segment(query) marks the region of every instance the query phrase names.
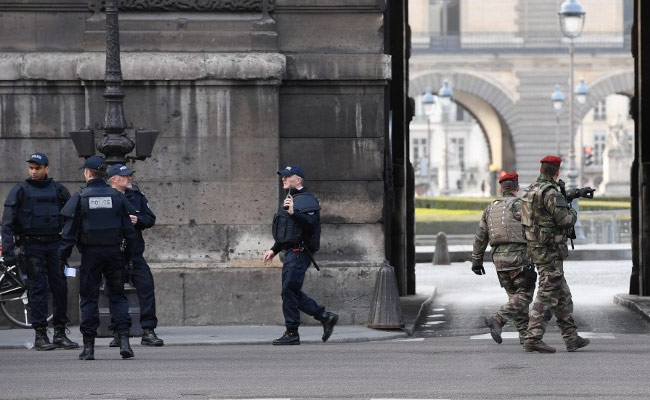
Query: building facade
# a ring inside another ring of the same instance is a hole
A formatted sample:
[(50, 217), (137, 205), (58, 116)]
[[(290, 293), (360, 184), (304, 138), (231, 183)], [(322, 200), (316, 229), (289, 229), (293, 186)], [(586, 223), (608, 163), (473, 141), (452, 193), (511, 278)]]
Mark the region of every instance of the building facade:
[[(475, 0), (415, 0), (410, 2), (413, 55), (411, 62), (410, 94), (417, 103), (428, 86), (436, 92), (444, 80), (448, 80), (453, 88), (457, 103), (471, 115), (483, 132), (486, 146), (471, 152), (472, 156), (468, 163), (474, 163), (480, 172), (479, 176), (489, 176), (491, 191), (495, 195), (496, 170), (518, 170), (522, 183), (532, 182), (538, 171), (538, 160), (545, 155), (557, 152), (556, 115), (549, 98), (558, 84), (567, 99), (559, 119), (559, 146), (561, 155), (568, 160), (570, 139), (568, 96), (570, 91), (568, 41), (560, 31), (558, 13), (562, 1), (508, 0), (483, 1)], [(583, 165), (583, 147), (592, 147), (597, 152), (595, 162), (582, 168), (582, 183), (598, 186), (606, 179), (602, 164), (607, 152), (602, 143), (622, 123), (626, 131), (633, 132), (633, 123), (626, 108), (634, 88), (630, 35), (633, 17), (633, 1), (579, 0), (586, 12), (583, 34), (575, 40), (575, 86), (582, 76), (590, 91), (583, 108), (576, 103), (574, 115), (574, 140), (577, 166)], [(412, 127), (412, 146), (421, 145), (413, 140), (427, 131), (426, 117), (415, 117)], [(465, 174), (466, 180), (460, 186), (468, 189), (457, 193), (465, 195), (477, 195), (482, 192), (470, 189), (470, 174)], [(428, 163), (435, 166), (443, 162), (435, 158)], [(472, 124), (467, 124), (466, 135), (471, 136)], [(434, 132), (442, 131), (441, 127), (431, 125)], [(463, 174), (459, 169), (451, 173)], [(622, 194), (612, 190), (611, 194)]]
[[(275, 171), (289, 163), (301, 164), (307, 172), (307, 187), (322, 200), (323, 237), (317, 258), (323, 270), (307, 279), (306, 290), (341, 315), (341, 324), (359, 324), (367, 321), (376, 275), (386, 258), (406, 257), (389, 253), (391, 231), (404, 238), (405, 216), (385, 227), (385, 213), (405, 204), (385, 194), (394, 192), (389, 147), (407, 133), (400, 127), (406, 117), (404, 96), (388, 88), (392, 75), (409, 76), (403, 63), (391, 65), (391, 52), (398, 51), (398, 59), (405, 59), (403, 36), (407, 8), (405, 3), (376, 0), (329, 0), (310, 2), (293, 0), (171, 1), (125, 0), (119, 2), (126, 119), (136, 127), (143, 126), (160, 131), (151, 159), (135, 163), (136, 179), (158, 217), (156, 227), (145, 232), (146, 254), (156, 279), (159, 320), (166, 325), (230, 323), (282, 323), (279, 260), (271, 267), (262, 266), (262, 253), (272, 245), (270, 222), (283, 194)], [(33, 151), (47, 152), (51, 161), (51, 175), (74, 191), (81, 185), (80, 162), (68, 133), (86, 127), (102, 128), (104, 109), (105, 14), (100, 0), (0, 0), (0, 146), (3, 156), (0, 169), (0, 196), (4, 198), (13, 184), (26, 176), (25, 158)]]

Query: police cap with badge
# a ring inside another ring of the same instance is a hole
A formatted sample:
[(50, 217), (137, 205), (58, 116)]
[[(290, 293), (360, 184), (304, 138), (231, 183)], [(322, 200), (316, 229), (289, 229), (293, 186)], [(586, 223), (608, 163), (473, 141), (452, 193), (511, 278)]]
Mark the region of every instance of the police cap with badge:
[(49, 164), (49, 160), (47, 156), (43, 153), (39, 152), (34, 152), (36, 153), (31, 154), (29, 158), (25, 161), (31, 163), (35, 163), (39, 165), (48, 166)]
[(125, 176), (129, 176), (135, 173), (135, 171), (126, 166), (122, 164), (115, 164), (108, 169), (107, 174), (108, 178), (112, 178), (111, 177), (116, 175)]

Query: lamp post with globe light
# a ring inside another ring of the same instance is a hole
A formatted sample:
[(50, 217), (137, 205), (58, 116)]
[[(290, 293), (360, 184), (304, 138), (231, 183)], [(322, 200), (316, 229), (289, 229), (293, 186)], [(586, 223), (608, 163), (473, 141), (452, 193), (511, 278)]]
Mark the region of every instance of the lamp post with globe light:
[(564, 106), (565, 98), (563, 94), (560, 89), (560, 85), (556, 85), (555, 89), (551, 95), (551, 99), (552, 105), (556, 115), (556, 154), (561, 157), (560, 146), (560, 133), (559, 129), (560, 121), (560, 115), (562, 111)]
[[(568, 189), (574, 189), (578, 187), (577, 179), (578, 173), (576, 167), (575, 136), (575, 130), (574, 101), (575, 97), (574, 82), (574, 61), (575, 45), (574, 40), (581, 35), (584, 27), (586, 13), (577, 0), (566, 0), (560, 5), (559, 18), (560, 26), (563, 36), (569, 39), (570, 71), (570, 83), (569, 87), (571, 88), (569, 99), (569, 156)], [(578, 219), (575, 226), (576, 238), (576, 243), (584, 243), (585, 239), (582, 227)], [(573, 199), (573, 207), (578, 211), (579, 209), (579, 203), (577, 199)]]
[[(574, 40), (582, 34), (585, 20), (585, 13), (582, 7), (577, 0), (565, 0), (561, 5), (559, 15), (560, 25), (563, 35), (569, 39), (570, 71), (570, 88), (574, 89), (574, 59), (575, 47)], [(569, 140), (570, 148), (569, 153), (570, 167), (568, 175), (569, 180), (568, 188), (577, 188), (577, 176), (574, 138), (575, 132), (574, 101), (575, 95), (572, 89), (569, 98)]]
[[(580, 110), (580, 116), (584, 110), (589, 92), (588, 88), (584, 81), (584, 78), (580, 78), (580, 82), (575, 88), (574, 94)], [(579, 177), (578, 184), (581, 185), (583, 184), (584, 165), (585, 167), (584, 158), (584, 134), (583, 130), (584, 126), (583, 122), (583, 118), (580, 118), (579, 127), (580, 125), (579, 143), (579, 147), (583, 153), (582, 154), (579, 171)]]
[(441, 194), (446, 195), (450, 193), (449, 184), (448, 152), (448, 134), (449, 112), (453, 98), (453, 91), (448, 81), (444, 79), (443, 85), (439, 90), (437, 95), (441, 105), (443, 113), (444, 129), (443, 164), (444, 162), (444, 178), (442, 187), (440, 191)]
[(427, 87), (424, 95), (422, 98), (422, 103), (423, 111), (426, 117), (427, 125), (427, 134), (426, 151), (424, 155), (422, 155), (426, 157), (426, 165), (427, 175), (429, 175), (430, 167), (431, 160), (430, 159), (431, 137), (432, 136), (431, 129), (431, 117), (433, 112), (435, 101), (433, 93), (431, 87)]

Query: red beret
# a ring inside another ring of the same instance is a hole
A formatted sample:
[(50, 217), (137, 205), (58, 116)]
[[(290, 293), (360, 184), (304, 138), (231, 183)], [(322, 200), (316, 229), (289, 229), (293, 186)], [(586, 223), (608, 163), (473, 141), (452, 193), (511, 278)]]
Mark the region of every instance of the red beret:
[(562, 162), (562, 159), (559, 157), (552, 155), (548, 155), (540, 160), (540, 163), (548, 163), (553, 164), (559, 167)]
[(504, 171), (501, 176), (498, 182), (501, 183), (504, 181), (513, 180), (518, 180), (518, 174), (514, 172), (506, 172)]

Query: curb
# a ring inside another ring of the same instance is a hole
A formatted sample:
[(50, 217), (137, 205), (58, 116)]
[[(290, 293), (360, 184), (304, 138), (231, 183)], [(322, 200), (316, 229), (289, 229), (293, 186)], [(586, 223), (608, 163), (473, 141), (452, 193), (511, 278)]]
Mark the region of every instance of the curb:
[[(386, 341), (405, 338), (409, 336), (404, 330), (395, 330), (394, 334), (378, 336), (379, 337), (362, 336), (343, 338), (331, 338), (325, 343), (320, 338), (314, 339), (302, 339), (300, 343), (309, 345), (316, 344), (325, 344), (337, 343), (335, 344)], [(218, 340), (211, 341), (207, 340), (201, 340), (182, 342), (166, 341), (163, 347), (203, 346), (241, 345), (271, 345), (272, 338), (267, 339), (243, 340), (240, 341)], [(0, 345), (0, 350), (10, 350), (14, 349), (31, 350), (24, 345), (12, 344)], [(101, 348), (108, 348), (109, 338), (103, 338), (102, 342), (97, 342), (96, 347)], [(139, 342), (132, 342), (131, 346), (135, 348), (147, 348), (151, 346), (142, 346)]]
[[(576, 249), (574, 250), (569, 250), (571, 255), (569, 261), (589, 261), (612, 260), (623, 260), (632, 258), (632, 253), (631, 249), (603, 249), (599, 250), (585, 249)], [(455, 251), (449, 251), (451, 263), (471, 261), (472, 250), (457, 250)], [(431, 263), (435, 252), (433, 251), (420, 251), (415, 253), (415, 263)], [(490, 253), (485, 253), (484, 261), (492, 261)]]
[(423, 321), (426, 317), (425, 316), (427, 311), (435, 299), (436, 295), (436, 289), (434, 286), (431, 296), (421, 304), (418, 314), (413, 325), (411, 329), (405, 329), (409, 337), (414, 335), (414, 333), (418, 326), (420, 326)]
[[(625, 307), (635, 312), (641, 316), (650, 323), (650, 314), (643, 309), (636, 303), (633, 300), (624, 298), (623, 295), (614, 295), (613, 302)], [(627, 296), (629, 295), (624, 295)]]

